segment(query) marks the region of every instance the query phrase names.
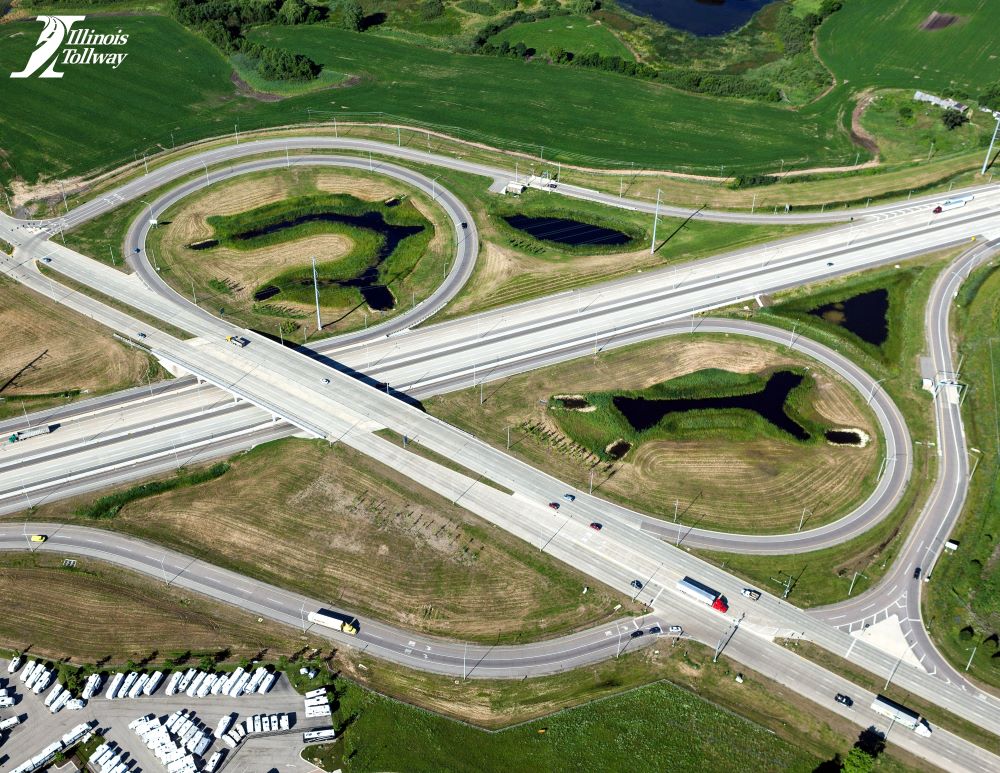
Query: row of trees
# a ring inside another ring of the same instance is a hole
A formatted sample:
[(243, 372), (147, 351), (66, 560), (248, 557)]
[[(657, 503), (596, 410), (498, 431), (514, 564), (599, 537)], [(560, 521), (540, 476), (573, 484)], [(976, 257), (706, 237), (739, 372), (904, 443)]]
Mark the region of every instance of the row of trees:
[(323, 68), (309, 57), (247, 40), (244, 30), (254, 25), (271, 23), (289, 25), (308, 24), (320, 21), (326, 16), (326, 11), (299, 0), (173, 0), (172, 10), (176, 19), (186, 26), (200, 30), (205, 37), (228, 55), (241, 54), (252, 63), (259, 74), (269, 80), (303, 81), (316, 78)]

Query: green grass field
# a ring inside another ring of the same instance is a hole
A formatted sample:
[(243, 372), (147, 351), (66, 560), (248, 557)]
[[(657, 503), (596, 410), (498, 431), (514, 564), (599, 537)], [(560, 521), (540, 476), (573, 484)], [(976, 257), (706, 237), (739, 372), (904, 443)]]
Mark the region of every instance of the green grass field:
[[(952, 87), (964, 90), (975, 96), (987, 84), (998, 78), (996, 35), (997, 5), (995, 0), (956, 0), (943, 4), (937, 0), (905, 0), (876, 4), (862, 0), (849, 0), (821, 26), (818, 35), (820, 55), (842, 81), (848, 81), (852, 89), (859, 90), (870, 85), (931, 91)], [(935, 11), (960, 16), (956, 23), (942, 29), (926, 30), (919, 28), (926, 18)]]
[[(681, 169), (756, 169), (784, 158), (786, 167), (845, 162), (855, 157), (847, 135), (838, 127), (835, 109), (796, 113), (779, 107), (703, 97), (612, 74), (488, 57), (452, 54), (378, 37), (319, 27), (257, 29), (250, 37), (311, 56), (334, 72), (358, 75), (362, 81), (348, 89), (323, 90), (269, 104), (238, 95), (229, 80), (231, 70), (226, 60), (207, 43), (164, 17), (92, 18), (87, 24), (97, 31), (129, 30), (129, 57), (119, 70), (85, 67), (69, 68), (62, 79), (9, 80), (5, 88), (0, 143), (6, 157), (5, 179), (15, 174), (31, 182), (41, 175), (72, 176), (135, 159), (134, 153), (234, 130), (306, 120), (308, 108), (339, 114), (386, 110), (406, 120), (458, 127), (457, 133), (527, 145), (548, 157), (557, 147), (567, 160), (575, 154)], [(0, 35), (0, 66), (10, 72), (22, 67), (34, 45), (39, 26), (35, 21), (6, 25)]]
[(658, 683), (496, 733), (488, 733), (345, 684), (334, 726), (351, 716), (357, 717), (333, 748), (335, 756), (328, 761), (350, 773), (401, 769), (409, 773), (539, 771), (614, 771), (629, 772), (668, 769), (676, 773), (731, 770), (733, 741), (738, 738), (742, 764), (763, 770), (812, 771), (817, 761), (811, 755), (760, 726), (668, 683)]
[(619, 56), (626, 60), (633, 59), (631, 52), (610, 29), (585, 17), (575, 16), (556, 16), (540, 21), (514, 25), (491, 38), (491, 42), (498, 45), (505, 40), (512, 46), (522, 41), (528, 48), (534, 48), (539, 56), (546, 56), (550, 48), (559, 47), (576, 55), (594, 52), (604, 55)]

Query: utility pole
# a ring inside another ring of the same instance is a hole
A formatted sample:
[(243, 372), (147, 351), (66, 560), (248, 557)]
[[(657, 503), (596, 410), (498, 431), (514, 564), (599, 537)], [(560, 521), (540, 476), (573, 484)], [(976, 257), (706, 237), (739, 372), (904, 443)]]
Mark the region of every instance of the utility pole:
[(993, 114), (997, 122), (981, 171), (981, 174), (985, 174), (988, 167), (990, 158), (993, 150), (994, 144), (1000, 131), (1000, 112)]
[(717, 663), (719, 656), (724, 648), (731, 640), (745, 615), (743, 612), (740, 617), (731, 624), (729, 628), (725, 631), (720, 639), (715, 651), (712, 662)]
[(144, 155), (143, 159), (144, 163), (145, 175), (148, 176), (148, 169), (147, 156), (145, 152), (144, 151)]
[(978, 645), (973, 647), (973, 648), (966, 666), (964, 669), (967, 673), (971, 665), (973, 659)]
[(802, 513), (798, 527), (797, 531), (801, 531), (805, 517), (807, 512), (811, 513), (808, 508), (804, 507)]
[(506, 428), (507, 440), (507, 450), (509, 450), (511, 445), (510, 432), (510, 428), (509, 424)]
[[(793, 577), (789, 574), (784, 582), (780, 578), (770, 577), (771, 581), (775, 582), (784, 587), (784, 590), (782, 595), (782, 599), (787, 599), (793, 583)], [(784, 572), (779, 571), (779, 575)]]
[(650, 252), (651, 255), (655, 253), (657, 226), (661, 192), (658, 188), (657, 193), (656, 207), (654, 217), (653, 229)]
[(589, 494), (593, 495), (592, 494), (593, 490), (593, 485), (594, 471), (592, 467), (590, 471), (589, 482)]
[(111, 245), (109, 243), (109, 251), (113, 266), (116, 266), (115, 257), (114, 259), (113, 249)]
[(314, 290), (316, 310), (317, 330), (318, 334), (322, 327), (321, 322), (318, 287), (318, 282), (316, 264), (316, 260), (314, 256), (312, 259), (312, 269), (314, 284)]
[(62, 183), (60, 182), (59, 186), (63, 201), (66, 214), (68, 214), (68, 206), (66, 197)]

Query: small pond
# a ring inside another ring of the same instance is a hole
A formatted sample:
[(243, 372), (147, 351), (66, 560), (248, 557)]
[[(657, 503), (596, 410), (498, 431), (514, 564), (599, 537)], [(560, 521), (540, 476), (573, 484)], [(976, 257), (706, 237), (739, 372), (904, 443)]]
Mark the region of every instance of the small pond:
[(864, 440), (859, 432), (854, 430), (827, 430), (824, 434), (827, 441), (836, 445), (844, 445), (859, 446), (863, 445)]
[(784, 405), (790, 392), (802, 382), (804, 376), (787, 371), (778, 371), (771, 376), (763, 390), (751, 394), (722, 397), (665, 399), (652, 399), (615, 396), (611, 401), (635, 430), (640, 432), (652, 428), (669, 414), (696, 410), (727, 409), (741, 409), (754, 411), (775, 426), (791, 435), (798, 440), (807, 440), (810, 436), (806, 430), (786, 414)]
[(627, 244), (632, 240), (629, 235), (620, 231), (570, 219), (547, 217), (532, 217), (521, 214), (502, 217), (509, 225), (528, 234), (536, 239), (574, 246), (603, 245), (619, 246)]
[(755, 12), (773, 0), (622, 0), (622, 5), (633, 12), (653, 18), (674, 28), (687, 31), (699, 36), (708, 36), (721, 35), (736, 29), (747, 23)]
[(826, 321), (843, 327), (870, 344), (881, 346), (888, 338), (888, 310), (889, 306), (888, 291), (884, 289), (877, 289), (856, 295), (843, 301), (827, 304), (810, 310), (810, 314), (820, 317)]

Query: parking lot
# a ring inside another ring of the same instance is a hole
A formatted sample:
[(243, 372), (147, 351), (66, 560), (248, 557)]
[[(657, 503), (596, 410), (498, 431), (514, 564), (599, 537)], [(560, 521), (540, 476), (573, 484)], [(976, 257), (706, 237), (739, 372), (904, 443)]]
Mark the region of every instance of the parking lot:
[(268, 773), (272, 771), (308, 773), (317, 769), (301, 758), (303, 731), (330, 727), (330, 718), (305, 719), (303, 696), (294, 690), (284, 676), (278, 679), (269, 693), (244, 695), (236, 698), (220, 695), (197, 698), (181, 693), (167, 697), (162, 685), (151, 697), (105, 699), (103, 689), (80, 711), (63, 710), (54, 715), (43, 705), (48, 689), (37, 695), (26, 689), (15, 674), (7, 674), (8, 661), (0, 659), (0, 688), (6, 687), (18, 700), (12, 708), (0, 709), (0, 720), (19, 715), (21, 723), (8, 732), (0, 748), (0, 771), (8, 771), (38, 753), (73, 727), (83, 722), (96, 721), (96, 731), (126, 751), (129, 770), (150, 773), (166, 770), (128, 724), (137, 718), (149, 714), (164, 717), (184, 708), (212, 733), (222, 716), (235, 713), (237, 723), (255, 714), (290, 714), (290, 728), (287, 732), (249, 737), (233, 751), (216, 739), (203, 756), (203, 761), (220, 749), (227, 752), (222, 765), (217, 769), (233, 773)]

